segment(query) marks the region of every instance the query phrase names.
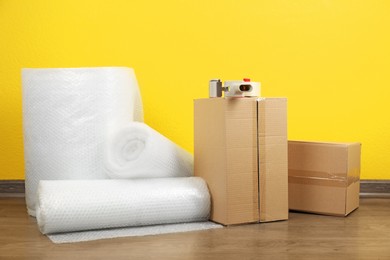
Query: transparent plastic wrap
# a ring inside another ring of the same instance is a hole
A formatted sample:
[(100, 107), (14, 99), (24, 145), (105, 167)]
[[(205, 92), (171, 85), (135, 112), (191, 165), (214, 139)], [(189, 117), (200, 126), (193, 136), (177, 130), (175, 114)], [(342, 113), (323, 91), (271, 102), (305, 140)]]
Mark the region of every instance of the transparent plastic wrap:
[(200, 222), (181, 223), (171, 224), (164, 224), (148, 226), (131, 227), (107, 229), (84, 231), (51, 234), (47, 235), (50, 240), (55, 243), (72, 243), (86, 241), (115, 238), (122, 237), (145, 236), (165, 234), (170, 233), (178, 233), (183, 232), (196, 231), (219, 228), (223, 228), (223, 226), (209, 221), (204, 221)]
[(110, 177), (119, 179), (124, 178), (149, 178), (172, 177), (189, 177), (193, 175), (193, 156), (170, 140), (147, 125), (139, 122), (132, 122), (117, 132), (112, 134), (107, 143), (107, 147), (105, 155), (105, 170)]
[(118, 228), (104, 229), (64, 233), (48, 234), (47, 236), (52, 242), (57, 244), (66, 243), (71, 243), (104, 239), (123, 237), (127, 237), (150, 236), (163, 234), (176, 233), (204, 230), (218, 228), (223, 228), (223, 226), (219, 224), (209, 221), (204, 221), (200, 222), (179, 223), (173, 224), (165, 224), (149, 226)]
[(26, 199), (29, 215), (35, 215), (36, 192), (40, 180), (79, 179), (103, 179), (107, 177), (104, 171), (104, 145), (108, 134), (121, 128), (130, 121), (143, 121), (142, 103), (136, 78), (133, 69), (120, 67), (100, 67), (102, 68), (22, 69), (23, 115), (24, 145), (26, 189)]
[(41, 181), (39, 185), (38, 194), (37, 219), (40, 230), (45, 234), (89, 230), (150, 225), (204, 221), (208, 219), (210, 211), (210, 197), (207, 186), (204, 180), (198, 177), (190, 177), (186, 178), (167, 178), (124, 180), (75, 180), (53, 181)]

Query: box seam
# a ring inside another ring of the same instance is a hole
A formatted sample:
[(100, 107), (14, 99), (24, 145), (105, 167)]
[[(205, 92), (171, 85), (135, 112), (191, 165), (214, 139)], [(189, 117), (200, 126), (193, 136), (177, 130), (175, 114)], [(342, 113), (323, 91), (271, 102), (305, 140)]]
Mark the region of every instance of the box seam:
[[(226, 102), (223, 102), (223, 107), (224, 114), (223, 112), (224, 120), (224, 127), (222, 128), (224, 132), (223, 134), (224, 138), (224, 142), (225, 146), (224, 152), (225, 172), (227, 169), (227, 145), (226, 147), (227, 139), (226, 120), (226, 115), (227, 107)], [(226, 198), (225, 203), (225, 211), (226, 209), (225, 215), (226, 213), (225, 218), (227, 223), (230, 223), (229, 206), (229, 198), (228, 194), (227, 187), (229, 187), (228, 179), (229, 179), (227, 174), (224, 174), (225, 180), (225, 190), (224, 190)]]
[(256, 158), (257, 156), (257, 174), (258, 180), (257, 184), (258, 188), (257, 194), (258, 204), (258, 222), (260, 222), (261, 211), (260, 194), (260, 155), (260, 151), (259, 147), (260, 143), (259, 138), (259, 117), (260, 115), (258, 111), (259, 107), (259, 100), (256, 100), (256, 137), (257, 145), (256, 149), (257, 153)]

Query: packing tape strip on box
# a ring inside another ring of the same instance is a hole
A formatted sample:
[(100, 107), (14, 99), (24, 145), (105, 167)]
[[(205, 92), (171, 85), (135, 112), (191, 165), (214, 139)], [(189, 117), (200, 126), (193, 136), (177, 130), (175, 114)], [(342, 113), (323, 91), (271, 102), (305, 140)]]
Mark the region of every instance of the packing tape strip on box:
[(345, 173), (331, 173), (327, 172), (309, 171), (289, 169), (289, 182), (291, 183), (306, 184), (326, 186), (340, 187), (344, 187), (348, 186), (353, 183), (359, 181), (358, 169), (350, 171), (347, 176)]

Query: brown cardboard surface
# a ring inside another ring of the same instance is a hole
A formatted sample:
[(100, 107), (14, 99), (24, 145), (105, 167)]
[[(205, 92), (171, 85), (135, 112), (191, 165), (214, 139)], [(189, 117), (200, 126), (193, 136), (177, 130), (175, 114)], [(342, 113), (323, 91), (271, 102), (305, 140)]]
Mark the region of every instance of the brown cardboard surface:
[(215, 98), (216, 99), (203, 99), (195, 100), (194, 105), (195, 112), (194, 151), (194, 167), (195, 175), (204, 178), (208, 184), (212, 200), (212, 206), (211, 219), (216, 222), (228, 225), (233, 224), (253, 222), (257, 221), (258, 203), (257, 151), (256, 144), (256, 104), (254, 99), (241, 99), (243, 100)]
[(356, 181), (348, 186), (347, 189), (347, 193), (346, 198), (347, 198), (345, 211), (345, 215), (347, 215), (359, 207), (359, 199), (360, 185), (360, 181)]
[(260, 222), (274, 221), (288, 219), (288, 205), (287, 152), (287, 99), (283, 98), (268, 98), (258, 100), (258, 134), (259, 150), (260, 202)]
[(337, 215), (344, 215), (345, 209), (345, 187), (337, 187), (317, 185), (311, 185), (295, 183), (289, 182), (289, 208), (293, 210), (309, 212), (322, 214)]
[(355, 209), (359, 207), (360, 180), (359, 182), (360, 176), (361, 154), (361, 143), (355, 143), (350, 145), (349, 144), (348, 159), (348, 183), (349, 185), (347, 189), (347, 195), (346, 214), (348, 214)]
[[(286, 219), (288, 210), (287, 196), (287, 126), (286, 99), (261, 99), (258, 103), (256, 98), (208, 98), (194, 100), (194, 169), (195, 175), (204, 178), (208, 184), (211, 195), (212, 203), (211, 220), (227, 225), (256, 222), (260, 220), (260, 210), (263, 215), (261, 221), (270, 221)], [(260, 175), (263, 180), (260, 183), (262, 187), (259, 194), (259, 162), (264, 172)], [(259, 205), (259, 196), (262, 200), (263, 205)]]
[(288, 148), (289, 193), (289, 208), (293, 210), (312, 212), (321, 214), (340, 215), (344, 216), (347, 215), (359, 206), (359, 187), (360, 165), (360, 143), (332, 143), (316, 142), (288, 141)]
[[(194, 127), (195, 137), (196, 142), (195, 145), (196, 148), (194, 152), (194, 171), (201, 177), (207, 180), (207, 182), (212, 200), (218, 206), (211, 209), (211, 218), (218, 222), (222, 222), (227, 221), (227, 207), (226, 203), (227, 197), (227, 177), (222, 173), (226, 172), (225, 134), (225, 120), (220, 115), (225, 113), (223, 101), (217, 98), (214, 102), (207, 102), (207, 100), (200, 100), (195, 103), (195, 122), (197, 122)], [(213, 127), (204, 127), (204, 125)]]

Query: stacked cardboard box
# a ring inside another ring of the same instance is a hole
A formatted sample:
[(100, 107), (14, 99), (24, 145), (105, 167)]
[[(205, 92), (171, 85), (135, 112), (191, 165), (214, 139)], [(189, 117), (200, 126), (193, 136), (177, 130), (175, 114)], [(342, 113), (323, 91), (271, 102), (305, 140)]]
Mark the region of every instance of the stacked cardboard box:
[(359, 206), (360, 169), (361, 143), (335, 143), (292, 141), (287, 142), (287, 98), (208, 98), (195, 100), (194, 111), (195, 124), (194, 143), (195, 175), (204, 178), (208, 184), (212, 201), (211, 220), (226, 225), (283, 220), (288, 219), (288, 209), (299, 211), (330, 215), (346, 216)]
[(289, 209), (322, 214), (343, 216), (347, 215), (354, 210), (359, 207), (360, 167), (360, 163), (361, 143), (335, 143), (313, 142), (289, 141), (288, 145), (289, 203)]
[(264, 222), (288, 219), (288, 180), (287, 157), (287, 98), (208, 98), (195, 100), (194, 113), (194, 167), (195, 175), (204, 178), (208, 184), (211, 195), (212, 203), (211, 220), (226, 225), (257, 222)]

